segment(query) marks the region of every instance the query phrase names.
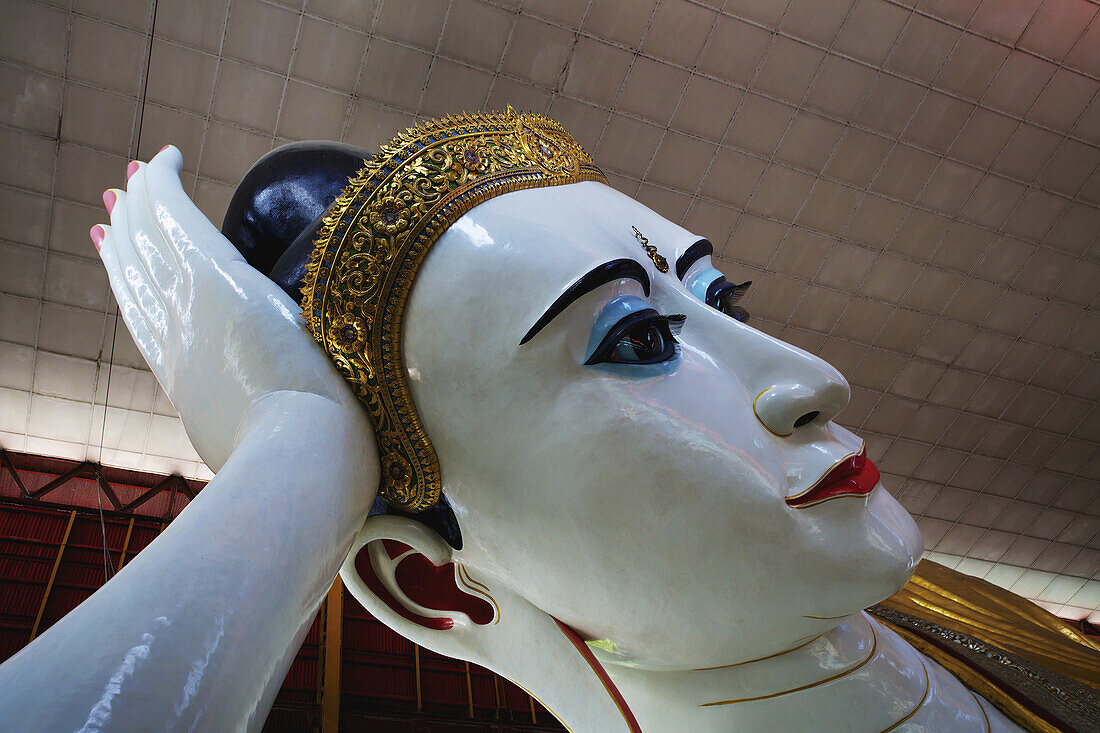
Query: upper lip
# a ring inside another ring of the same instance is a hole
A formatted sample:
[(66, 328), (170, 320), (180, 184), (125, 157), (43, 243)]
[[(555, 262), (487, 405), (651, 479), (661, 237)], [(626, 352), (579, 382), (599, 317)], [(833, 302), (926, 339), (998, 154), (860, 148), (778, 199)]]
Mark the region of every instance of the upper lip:
[(810, 487), (797, 495), (787, 497), (786, 502), (789, 506), (803, 508), (842, 496), (864, 496), (870, 493), (879, 481), (879, 471), (872, 461), (866, 458), (864, 447), (859, 452), (848, 457), (837, 464)]

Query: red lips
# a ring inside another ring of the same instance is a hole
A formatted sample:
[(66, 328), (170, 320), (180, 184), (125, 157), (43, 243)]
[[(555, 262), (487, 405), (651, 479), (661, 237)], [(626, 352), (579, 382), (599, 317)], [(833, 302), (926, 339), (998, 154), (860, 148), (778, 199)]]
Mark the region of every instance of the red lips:
[(860, 453), (843, 461), (832, 469), (808, 490), (797, 496), (787, 498), (786, 503), (792, 507), (803, 508), (818, 504), (824, 501), (842, 496), (864, 496), (870, 493), (881, 477), (877, 468), (865, 455), (865, 450), (861, 450)]

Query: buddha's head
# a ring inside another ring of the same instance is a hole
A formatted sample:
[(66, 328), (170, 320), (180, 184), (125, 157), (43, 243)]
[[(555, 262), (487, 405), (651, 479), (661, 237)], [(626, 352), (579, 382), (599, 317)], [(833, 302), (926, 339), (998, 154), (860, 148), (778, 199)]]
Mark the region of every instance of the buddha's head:
[[(832, 421), (848, 403), (849, 387), (840, 373), (817, 357), (764, 334), (704, 302), (707, 287), (720, 276), (698, 234), (687, 231), (602, 183), (587, 182), (508, 193), (471, 209), (442, 236), (424, 263), (408, 303), (404, 347), (412, 394), (442, 466), (443, 488), (461, 528), (464, 547), (453, 556), (473, 570), (504, 584), (549, 614), (641, 666), (699, 668), (757, 657), (819, 633), (842, 617), (892, 594), (906, 581), (923, 545), (914, 522), (867, 469), (821, 480), (862, 450), (862, 440)], [(654, 265), (633, 233), (635, 227), (670, 264), (666, 273)], [(822, 481), (830, 485), (797, 500)]]
[[(383, 481), (393, 510), (371, 517), (343, 573), (354, 594), (398, 631), (424, 645), (483, 662), (492, 634), (516, 634), (500, 601), (504, 595), (559, 620), (601, 650), (602, 659), (653, 669), (687, 669), (729, 664), (787, 649), (832, 627), (837, 620), (890, 595), (906, 582), (923, 546), (914, 521), (880, 484), (859, 438), (833, 422), (849, 401), (849, 384), (827, 363), (731, 317), (704, 232), (689, 232), (591, 176), (488, 195), (449, 223), (420, 259), (398, 319), (379, 308), (329, 313), (320, 339), (355, 386), (379, 427)], [(327, 258), (317, 248), (304, 310), (321, 309), (323, 291), (340, 309), (377, 291), (352, 272), (349, 254)], [(398, 410), (386, 418), (386, 400), (400, 391), (381, 374), (396, 362), (370, 364), (348, 353), (370, 354), (368, 330), (381, 328), (384, 317), (393, 343), (416, 419)], [(361, 210), (360, 218), (376, 236), (414, 225), (417, 201), (399, 198)], [(317, 242), (353, 236), (352, 217), (330, 216)], [(446, 508), (448, 533), (421, 518), (424, 505)], [(359, 270), (387, 278), (385, 258), (377, 254)], [(441, 582), (420, 553), (436, 563), (462, 565)], [(322, 283), (345, 283), (338, 299)]]

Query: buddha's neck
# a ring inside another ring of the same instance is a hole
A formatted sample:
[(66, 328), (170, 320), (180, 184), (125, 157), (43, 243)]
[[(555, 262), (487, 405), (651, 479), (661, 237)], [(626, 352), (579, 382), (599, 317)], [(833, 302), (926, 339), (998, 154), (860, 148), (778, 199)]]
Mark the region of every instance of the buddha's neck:
[(989, 730), (981, 704), (960, 683), (876, 621), (861, 612), (824, 634), (785, 653), (725, 667), (685, 672), (650, 672), (608, 664), (606, 669), (646, 733), (690, 730), (694, 733), (771, 730), (870, 731), (898, 730), (907, 722), (926, 724), (926, 729), (977, 733)]

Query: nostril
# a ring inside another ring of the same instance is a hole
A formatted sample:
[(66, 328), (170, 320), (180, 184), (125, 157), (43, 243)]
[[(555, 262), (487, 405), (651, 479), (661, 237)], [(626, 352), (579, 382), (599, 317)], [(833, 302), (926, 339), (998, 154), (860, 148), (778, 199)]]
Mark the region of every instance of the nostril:
[(811, 411), (798, 418), (794, 423), (794, 427), (797, 428), (801, 427), (811, 422), (819, 416), (820, 412), (818, 411)]

